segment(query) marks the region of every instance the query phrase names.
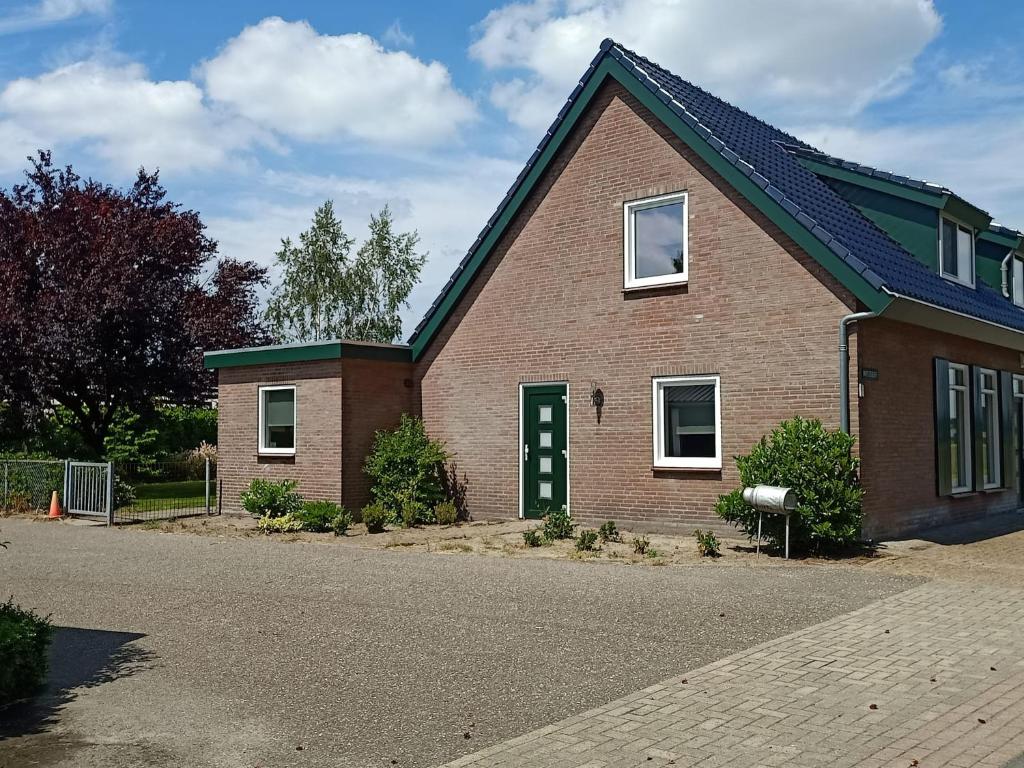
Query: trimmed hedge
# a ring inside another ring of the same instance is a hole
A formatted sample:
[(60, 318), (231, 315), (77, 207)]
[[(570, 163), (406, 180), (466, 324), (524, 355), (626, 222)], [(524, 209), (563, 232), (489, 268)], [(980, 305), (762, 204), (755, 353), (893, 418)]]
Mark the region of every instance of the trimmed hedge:
[(53, 629), (48, 618), (43, 618), (14, 604), (12, 598), (0, 605), (0, 705), (29, 696), (37, 690), (45, 679), (48, 663), (48, 649), (52, 639)]

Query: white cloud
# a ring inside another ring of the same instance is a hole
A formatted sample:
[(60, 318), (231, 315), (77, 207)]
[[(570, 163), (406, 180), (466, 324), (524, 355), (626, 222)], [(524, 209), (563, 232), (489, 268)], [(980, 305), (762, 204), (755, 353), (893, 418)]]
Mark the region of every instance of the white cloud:
[(1024, 182), (1019, 173), (1019, 159), (1024, 156), (1024, 115), (992, 116), (944, 125), (898, 124), (876, 129), (844, 125), (816, 125), (795, 129), (796, 135), (825, 152), (871, 166), (946, 186), (974, 204), (988, 211), (1003, 225), (1024, 229)]
[(260, 197), (244, 197), (229, 211), (217, 216), (204, 216), (211, 236), (218, 240), (220, 254), (255, 260), (270, 267), (282, 236), (295, 237), (309, 226), (314, 208), (327, 198), (334, 200), (335, 213), (341, 218), (347, 233), (360, 239), (365, 236), (368, 217), (389, 203), (399, 228), (418, 231), (421, 237), (420, 248), (430, 253), (421, 281), (410, 297), (410, 308), (403, 313), (406, 333), (417, 323), (452, 273), (520, 170), (520, 163), (486, 157), (466, 156), (449, 158), (411, 174), (388, 180), (338, 175), (316, 175), (267, 171), (262, 178)]
[[(258, 136), (251, 127), (232, 117), (219, 114), (204, 105), (202, 89), (190, 81), (151, 81), (140, 64), (109, 65), (93, 60), (62, 67), (38, 76), (11, 81), (0, 92), (0, 118), (22, 148), (27, 135), (35, 146), (42, 148), (82, 144), (116, 170), (129, 172), (143, 164), (146, 168), (169, 167), (176, 171), (223, 166), (232, 152), (248, 145)], [(14, 155), (21, 165), (24, 151), (0, 147), (8, 165)]]
[(363, 34), (320, 35), (307, 22), (287, 22), (279, 18), (269, 18), (247, 28), (227, 43), (218, 55), (199, 68), (210, 97), (256, 123), (287, 136), (305, 140), (342, 142), (353, 139), (380, 145), (430, 145), (455, 136), (460, 127), (476, 118), (473, 102), (453, 87), (448, 69), (437, 61), (426, 63), (402, 51), (386, 51), (373, 39)]
[(739, 0), (725, 4), (716, 0), (536, 0), (495, 9), (477, 26), (478, 37), (470, 49), (471, 56), (493, 70), (516, 69), (518, 81), (496, 85), (491, 97), (519, 125), (533, 129), (546, 128), (594, 54), (601, 39), (608, 36), (720, 96), (750, 109), (814, 115), (836, 113), (855, 114), (870, 102), (896, 93), (905, 85), (917, 55), (938, 33), (942, 24), (931, 0), (875, 0), (866, 3), (843, 0)]
[(395, 19), (382, 36), (383, 41), (397, 48), (410, 48), (415, 44), (415, 40), (414, 36), (403, 29), (400, 19)]
[(23, 32), (69, 20), (80, 16), (91, 15), (106, 15), (112, 7), (112, 0), (42, 0), (36, 4), (22, 6), (0, 16), (0, 35)]

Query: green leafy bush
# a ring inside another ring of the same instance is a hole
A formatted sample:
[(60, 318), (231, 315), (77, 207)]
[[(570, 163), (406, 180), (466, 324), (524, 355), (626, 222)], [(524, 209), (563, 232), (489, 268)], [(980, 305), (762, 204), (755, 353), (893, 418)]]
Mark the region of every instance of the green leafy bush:
[(258, 519), (265, 517), (275, 518), (287, 515), (297, 516), (301, 511), (303, 504), (303, 498), (294, 490), (298, 483), (292, 480), (272, 481), (259, 478), (255, 478), (250, 483), (249, 487), (241, 495), (241, 502), (243, 507), (249, 514)]
[(114, 509), (121, 509), (133, 506), (137, 500), (137, 494), (135, 486), (124, 479), (115, 471), (113, 485), (113, 505)]
[(434, 516), (438, 525), (447, 526), (453, 525), (457, 522), (458, 516), (458, 511), (454, 502), (450, 500), (445, 500), (436, 505), (434, 509)]
[(363, 508), (361, 512), (361, 518), (369, 533), (380, 533), (384, 531), (387, 525), (393, 521), (393, 517), (380, 503), (371, 503)]
[(344, 535), (351, 526), (353, 521), (351, 513), (350, 513), (342, 507), (338, 514), (331, 519), (330, 528), (336, 537)]
[(42, 683), (45, 677), (48, 663), (48, 650), (52, 637), (53, 630), (48, 618), (41, 617), (14, 604), (12, 599), (0, 605), (0, 705), (31, 695)]
[(549, 511), (547, 515), (543, 518), (542, 529), (542, 534), (545, 540), (549, 541), (563, 540), (573, 538), (573, 533), (576, 526), (572, 521), (570, 516), (565, 509)]
[(523, 531), (522, 534), (525, 546), (531, 548), (540, 547), (543, 543), (543, 538), (539, 529), (534, 528)]
[[(405, 519), (407, 514), (416, 516), (413, 524), (433, 522), (433, 511), (437, 503), (445, 499), (445, 465), (448, 455), (443, 444), (428, 437), (422, 420), (403, 414), (397, 429), (377, 431), (373, 449), (366, 460), (365, 471), (371, 480), (373, 497), (389, 514), (392, 519)], [(405, 514), (406, 508), (411, 505), (412, 509)]]
[(421, 505), (412, 500), (406, 500), (401, 508), (400, 521), (403, 527), (408, 528), (415, 527), (424, 517), (423, 511)]
[(259, 518), (257, 525), (259, 531), (268, 534), (275, 533), (298, 532), (304, 530), (304, 522), (291, 512), (287, 514), (275, 517), (266, 516)]
[(598, 536), (603, 543), (612, 542), (621, 542), (621, 536), (614, 521), (609, 520), (602, 524), (598, 530)]
[(634, 553), (638, 555), (645, 555), (649, 549), (650, 543), (649, 539), (645, 536), (639, 536), (633, 538), (631, 542)]
[(588, 552), (595, 551), (597, 547), (598, 535), (597, 531), (589, 529), (582, 529), (577, 536), (575, 543), (575, 549), (579, 552)]
[(696, 529), (693, 534), (694, 538), (696, 539), (698, 552), (701, 557), (707, 557), (716, 558), (721, 556), (720, 547), (720, 543), (713, 531), (710, 530), (704, 531), (700, 529)]
[[(854, 438), (844, 433), (825, 429), (819, 420), (796, 418), (784, 422), (757, 443), (748, 455), (736, 457), (742, 487), (763, 484), (793, 488), (797, 499), (797, 510), (791, 515), (790, 544), (794, 552), (824, 552), (841, 550), (855, 545), (860, 541), (863, 491), (858, 478), (859, 460), (852, 452)], [(715, 509), (720, 517), (736, 526), (751, 538), (757, 536), (758, 512), (742, 501), (742, 488), (719, 498)], [(784, 517), (768, 513), (763, 520), (763, 536), (771, 544), (780, 548), (784, 545)]]
[(334, 502), (323, 500), (305, 501), (295, 515), (303, 524), (304, 530), (315, 532), (326, 532), (332, 529), (332, 523), (335, 517), (342, 512), (342, 507)]

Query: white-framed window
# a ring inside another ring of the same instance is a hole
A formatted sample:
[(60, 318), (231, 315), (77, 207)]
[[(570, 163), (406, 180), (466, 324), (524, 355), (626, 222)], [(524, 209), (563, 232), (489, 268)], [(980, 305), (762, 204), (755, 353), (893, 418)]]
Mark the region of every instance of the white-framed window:
[(979, 468), (983, 489), (1000, 488), (1001, 477), (1000, 408), (998, 385), (998, 376), (996, 371), (988, 369), (977, 369), (979, 393), (979, 401), (978, 428), (980, 432), (981, 451)]
[(1011, 260), (1011, 296), (1013, 301), (1017, 306), (1024, 307), (1024, 256), (1016, 253)]
[(942, 276), (969, 286), (973, 287), (975, 282), (974, 269), (974, 235), (972, 229), (945, 217), (940, 218), (939, 254), (940, 272)]
[(688, 278), (688, 250), (687, 239), (688, 217), (687, 192), (680, 192), (624, 203), (624, 286), (628, 289), (685, 283)]
[(291, 455), (295, 454), (297, 414), (296, 399), (296, 388), (292, 385), (259, 387), (259, 453), (273, 455)]
[(716, 375), (661, 377), (653, 378), (653, 450), (655, 467), (687, 469), (720, 469), (722, 465), (721, 432), (720, 378)]
[(948, 369), (949, 413), (949, 437), (951, 484), (952, 493), (961, 493), (973, 490), (972, 477), (972, 460), (971, 441), (969, 369), (965, 364), (949, 363)]

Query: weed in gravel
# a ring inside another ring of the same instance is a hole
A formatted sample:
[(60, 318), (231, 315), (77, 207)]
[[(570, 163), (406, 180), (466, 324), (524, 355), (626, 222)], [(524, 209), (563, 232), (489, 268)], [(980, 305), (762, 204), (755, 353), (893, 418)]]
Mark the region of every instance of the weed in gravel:
[(590, 529), (582, 529), (575, 541), (575, 548), (577, 552), (592, 552), (597, 550), (598, 532)]
[(522, 534), (524, 545), (528, 548), (541, 547), (543, 540), (540, 529), (533, 528), (523, 531)]
[(602, 524), (599, 528), (597, 533), (602, 543), (613, 542), (621, 542), (622, 540), (621, 536), (614, 521), (610, 520)]
[(639, 536), (633, 538), (631, 543), (635, 554), (640, 555), (645, 555), (650, 547), (650, 540), (645, 536)]
[(693, 534), (694, 538), (696, 539), (698, 552), (701, 557), (705, 557), (716, 558), (721, 556), (720, 543), (712, 530), (704, 531), (700, 529), (696, 529)]
[(468, 553), (473, 551), (473, 547), (467, 543), (447, 541), (445, 542), (441, 542), (438, 546), (438, 551), (455, 551)]
[(563, 509), (559, 510), (551, 510), (543, 517), (542, 532), (543, 536), (546, 541), (552, 541), (569, 539), (573, 538), (573, 532), (576, 526), (572, 521), (570, 516), (566, 510)]

